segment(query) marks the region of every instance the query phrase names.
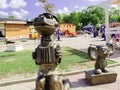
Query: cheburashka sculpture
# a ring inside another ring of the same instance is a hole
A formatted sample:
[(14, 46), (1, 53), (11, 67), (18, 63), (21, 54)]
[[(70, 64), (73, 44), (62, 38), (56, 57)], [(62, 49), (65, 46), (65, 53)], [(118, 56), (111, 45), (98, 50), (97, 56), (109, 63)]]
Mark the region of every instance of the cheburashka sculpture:
[(113, 45), (114, 44), (109, 44), (105, 45), (91, 45), (88, 49), (88, 55), (91, 60), (96, 60), (95, 64), (94, 68), (95, 66), (94, 73), (97, 74), (101, 74), (102, 72), (107, 73), (109, 70), (105, 67), (107, 67), (107, 59), (105, 59), (109, 56), (113, 55), (114, 51), (115, 53), (115, 49)]

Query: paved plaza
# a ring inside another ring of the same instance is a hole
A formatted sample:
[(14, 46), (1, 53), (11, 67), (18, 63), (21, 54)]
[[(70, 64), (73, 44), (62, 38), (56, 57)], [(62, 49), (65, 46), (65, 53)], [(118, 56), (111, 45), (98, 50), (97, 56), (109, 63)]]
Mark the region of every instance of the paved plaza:
[[(115, 67), (110, 67), (110, 70), (115, 71), (117, 74), (117, 79), (115, 83), (106, 84), (93, 86), (90, 86), (88, 82), (86, 81), (84, 73), (80, 73), (75, 75), (65, 76), (70, 79), (71, 85), (71, 90), (120, 90), (120, 66), (113, 66)], [(61, 41), (58, 41), (62, 47), (65, 46), (66, 46), (79, 50), (86, 52), (87, 52), (87, 47), (88, 49), (89, 44), (105, 44), (105, 41), (103, 41), (99, 38), (92, 38), (89, 36), (87, 36), (83, 35), (85, 36), (73, 37), (74, 38), (69, 37), (61, 38)], [(32, 82), (27, 82), (14, 84), (5, 86), (6, 85), (1, 86), (0, 84), (0, 90), (35, 90), (35, 81), (30, 81)], [(36, 46), (37, 48), (38, 42), (39, 41), (30, 40), (26, 42), (22, 42), (22, 43), (24, 47), (24, 49), (29, 49), (34, 50)], [(111, 59), (118, 62), (119, 64), (120, 62), (120, 50), (116, 50), (115, 54), (109, 58)], [(4, 51), (6, 45), (2, 46), (0, 44), (0, 51)]]

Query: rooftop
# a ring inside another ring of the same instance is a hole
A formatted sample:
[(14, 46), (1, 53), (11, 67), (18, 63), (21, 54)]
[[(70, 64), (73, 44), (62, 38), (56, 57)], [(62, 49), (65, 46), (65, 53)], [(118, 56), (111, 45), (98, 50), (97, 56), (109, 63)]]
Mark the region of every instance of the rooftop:
[(17, 19), (4, 18), (0, 18), (0, 23), (8, 23), (21, 24), (26, 24), (26, 21), (25, 20)]

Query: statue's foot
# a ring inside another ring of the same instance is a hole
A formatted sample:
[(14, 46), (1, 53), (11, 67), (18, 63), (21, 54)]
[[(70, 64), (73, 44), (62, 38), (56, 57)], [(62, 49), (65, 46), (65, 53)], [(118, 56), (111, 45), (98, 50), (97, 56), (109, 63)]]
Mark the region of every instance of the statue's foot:
[(36, 81), (36, 90), (44, 90), (45, 80), (45, 78), (41, 79), (40, 81)]
[(62, 80), (61, 76), (52, 75), (51, 77), (50, 75), (50, 90), (64, 90), (61, 88), (63, 88), (62, 84)]
[(103, 71), (101, 72), (105, 72), (105, 73), (109, 72), (107, 68), (105, 68), (101, 70)]
[(36, 81), (36, 90), (44, 90), (45, 82), (46, 82), (45, 78), (44, 73), (40, 73), (37, 78)]
[(94, 74), (101, 74), (102, 73), (101, 69), (95, 69), (94, 72)]
[(63, 81), (64, 89), (62, 90), (70, 90), (71, 85), (69, 79), (63, 79)]

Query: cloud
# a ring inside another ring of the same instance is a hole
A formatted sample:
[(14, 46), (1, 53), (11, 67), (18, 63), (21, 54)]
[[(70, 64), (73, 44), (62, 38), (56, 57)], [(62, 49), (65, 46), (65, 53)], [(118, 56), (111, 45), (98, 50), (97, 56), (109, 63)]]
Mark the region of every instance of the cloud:
[(120, 10), (120, 6), (118, 5), (111, 5), (111, 7), (113, 7), (118, 10)]
[(7, 0), (0, 0), (0, 7), (1, 9), (5, 9), (8, 8)]
[(92, 2), (96, 1), (98, 0), (89, 0), (87, 1)]
[(26, 7), (27, 3), (25, 0), (10, 0), (9, 4), (7, 1), (8, 0), (0, 0), (0, 8), (2, 9), (6, 9), (10, 7), (11, 8), (18, 9), (16, 8)]
[(1, 11), (0, 12), (0, 17), (8, 17), (9, 15), (7, 12)]
[(10, 4), (9, 2), (9, 7), (17, 9), (18, 8), (22, 7), (26, 7), (27, 4), (28, 3), (23, 0), (11, 0)]
[(39, 7), (37, 6), (43, 6), (43, 4), (42, 3), (38, 1), (38, 2), (35, 3), (35, 6)]
[(28, 15), (29, 12), (23, 9), (22, 10), (21, 8), (20, 13), (24, 16)]
[(74, 8), (78, 8), (80, 7), (76, 5), (75, 7), (74, 5)]
[(23, 9), (20, 9), (20, 11), (15, 11), (11, 12), (12, 15), (19, 19), (21, 19), (25, 16), (27, 16), (29, 12)]
[(81, 10), (86, 9), (86, 7), (81, 7)]
[(76, 5), (75, 7), (74, 5), (75, 11), (79, 12), (86, 8), (87, 7), (80, 7)]
[(71, 11), (66, 7), (64, 7), (63, 10), (59, 9), (58, 10), (58, 11), (54, 13), (66, 14), (69, 14)]
[(112, 1), (110, 0), (87, 0), (90, 2), (96, 2), (107, 1)]

